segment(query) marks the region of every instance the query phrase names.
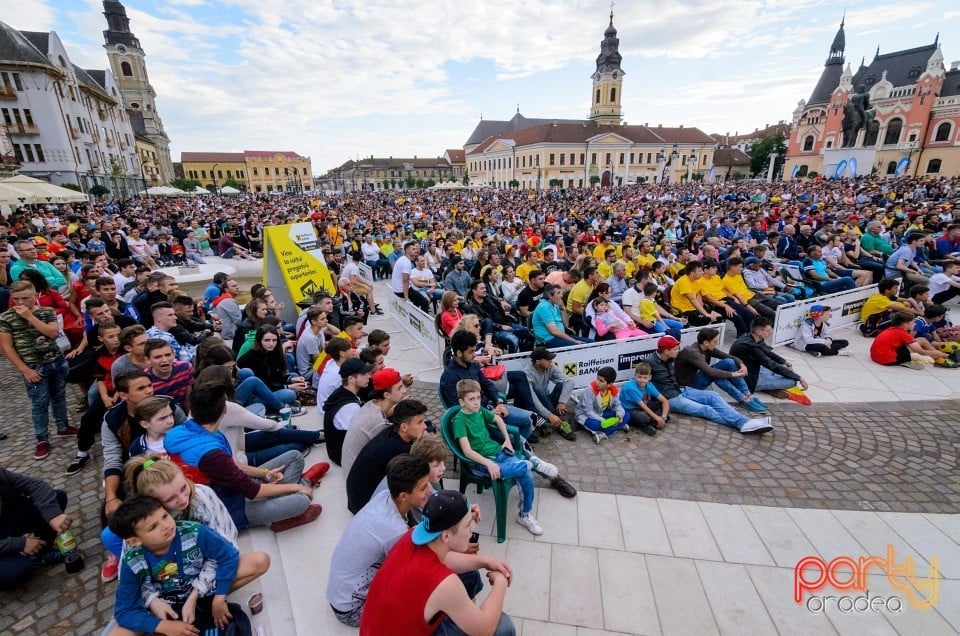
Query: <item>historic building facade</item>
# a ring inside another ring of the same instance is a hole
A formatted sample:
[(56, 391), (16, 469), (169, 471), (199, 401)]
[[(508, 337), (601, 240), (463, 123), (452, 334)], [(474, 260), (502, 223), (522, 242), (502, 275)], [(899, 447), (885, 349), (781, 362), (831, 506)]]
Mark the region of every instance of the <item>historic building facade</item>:
[(624, 125), (622, 119), (622, 93), (624, 73), (617, 34), (611, 11), (609, 25), (605, 31), (592, 80), (589, 118), (584, 120), (542, 119), (526, 118), (518, 112), (512, 119), (504, 121), (481, 120), (464, 145), (466, 167), (471, 185), (502, 187), (539, 188), (551, 186), (576, 187), (619, 185), (640, 181), (671, 182), (687, 179), (703, 179), (710, 173), (716, 141), (698, 128)]
[(219, 189), (232, 180), (241, 185), (241, 189), (252, 193), (271, 192), (304, 192), (313, 190), (311, 159), (290, 151), (245, 151), (241, 153), (202, 152), (182, 152), (180, 163), (184, 178), (199, 181), (205, 189)]
[(357, 191), (402, 190), (425, 186), (431, 182), (435, 184), (452, 181), (462, 181), (463, 163), (455, 164), (450, 161), (450, 154), (454, 152), (453, 159), (457, 159), (455, 152), (448, 150), (443, 157), (427, 158), (418, 158), (370, 157), (350, 160), (330, 170), (322, 181), (324, 188), (350, 192)]
[(130, 116), (125, 109), (118, 84), (110, 70), (82, 69), (71, 62), (68, 53), (56, 33), (20, 31), (0, 22), (0, 115), (10, 137), (12, 151), (22, 174), (57, 184), (78, 184), (86, 193), (95, 186), (107, 187), (115, 196), (131, 196), (143, 189), (144, 180)]
[(121, 92), (123, 104), (131, 113), (137, 138), (137, 149), (145, 167), (149, 166), (148, 182), (150, 186), (168, 184), (174, 177), (168, 138), (156, 106), (156, 93), (149, 80), (145, 60), (145, 54), (137, 38), (131, 31), (125, 8), (118, 0), (103, 0), (103, 7), (108, 29), (103, 32), (107, 54), (113, 73)]
[(960, 173), (960, 64), (956, 63), (947, 71), (938, 38), (930, 45), (883, 54), (878, 49), (870, 64), (862, 60), (855, 73), (845, 61), (845, 31), (842, 22), (830, 48), (823, 72), (809, 99), (800, 101), (794, 113), (784, 173), (785, 178), (810, 176), (812, 172), (828, 177), (876, 173), (882, 175), (950, 176)]

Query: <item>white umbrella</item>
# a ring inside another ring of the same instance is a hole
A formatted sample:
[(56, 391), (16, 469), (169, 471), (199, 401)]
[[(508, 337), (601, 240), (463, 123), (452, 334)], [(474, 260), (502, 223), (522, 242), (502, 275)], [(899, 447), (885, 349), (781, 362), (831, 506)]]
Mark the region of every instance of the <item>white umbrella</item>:
[(154, 186), (146, 190), (146, 194), (150, 196), (182, 196), (188, 194), (180, 189), (169, 186)]
[(199, 195), (211, 195), (210, 191), (200, 186), (196, 186), (191, 192), (190, 190), (191, 193)]
[(83, 193), (60, 187), (41, 180), (24, 175), (17, 175), (0, 181), (0, 186), (12, 188), (31, 194), (26, 203), (78, 202), (86, 201), (87, 197)]
[(231, 186), (225, 186), (220, 189), (220, 193), (224, 195), (237, 195), (241, 193), (238, 189), (234, 188)]

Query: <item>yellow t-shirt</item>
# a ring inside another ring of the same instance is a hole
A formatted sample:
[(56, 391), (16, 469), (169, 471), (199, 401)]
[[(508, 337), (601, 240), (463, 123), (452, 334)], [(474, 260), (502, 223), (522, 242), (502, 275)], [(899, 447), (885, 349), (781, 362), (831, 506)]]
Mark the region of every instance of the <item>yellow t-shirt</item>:
[(649, 268), (657, 260), (656, 256), (652, 253), (646, 255), (640, 254), (636, 255), (636, 260), (639, 266)]
[(640, 303), (640, 316), (643, 321), (654, 321), (659, 320), (659, 311), (655, 302), (653, 299), (649, 299), (643, 298)]
[(618, 261), (624, 263), (626, 267), (626, 275), (628, 278), (633, 276), (637, 269), (636, 264), (631, 260), (621, 259)]
[(731, 295), (737, 295), (748, 303), (756, 294), (747, 287), (743, 278), (742, 274), (734, 276), (728, 274), (723, 277), (723, 285), (726, 291)]
[(675, 279), (677, 278), (685, 267), (685, 264), (679, 261), (675, 261), (675, 262), (668, 266), (668, 271), (671, 277)]
[(604, 280), (608, 279), (613, 273), (613, 265), (605, 261), (599, 263), (597, 267), (597, 271)]
[(594, 247), (593, 254), (594, 258), (599, 262), (604, 260), (606, 249), (615, 249), (615, 246), (613, 244), (605, 245), (601, 243)]
[(698, 293), (695, 282), (690, 279), (687, 275), (682, 275), (675, 283), (671, 290), (671, 306), (678, 312), (683, 313), (696, 311), (696, 307), (690, 301), (686, 295), (696, 295)]
[(608, 391), (606, 394), (602, 394), (598, 395), (599, 400), (602, 410), (608, 410), (611, 399), (611, 392)]
[(709, 278), (704, 274), (696, 283), (696, 288), (702, 296), (709, 295), (717, 301), (723, 300), (726, 296), (726, 291), (724, 288), (723, 282), (719, 275), (715, 275)]
[(861, 320), (865, 321), (872, 316), (883, 312), (889, 309), (894, 303), (892, 300), (880, 293), (876, 293), (867, 299), (864, 304), (861, 311)]
[(529, 282), (528, 281), (529, 272), (533, 270), (535, 266), (528, 263), (529, 262), (524, 261), (516, 268), (515, 273), (517, 277), (521, 279), (525, 283)]
[(572, 306), (573, 302), (579, 302), (584, 308), (586, 305), (587, 299), (593, 289), (584, 279), (576, 283), (571, 290), (568, 296), (566, 307), (567, 312), (572, 312)]

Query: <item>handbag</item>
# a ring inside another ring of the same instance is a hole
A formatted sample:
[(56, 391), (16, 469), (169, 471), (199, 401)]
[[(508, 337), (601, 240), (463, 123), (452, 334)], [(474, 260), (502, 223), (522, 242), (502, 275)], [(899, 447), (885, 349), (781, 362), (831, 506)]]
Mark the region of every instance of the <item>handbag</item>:
[(481, 371), (485, 378), (491, 381), (495, 381), (499, 380), (504, 376), (506, 369), (504, 365), (501, 364), (482, 366)]
[(297, 393), (297, 398), (301, 405), (302, 406), (317, 406), (317, 390), (311, 387), (302, 390)]

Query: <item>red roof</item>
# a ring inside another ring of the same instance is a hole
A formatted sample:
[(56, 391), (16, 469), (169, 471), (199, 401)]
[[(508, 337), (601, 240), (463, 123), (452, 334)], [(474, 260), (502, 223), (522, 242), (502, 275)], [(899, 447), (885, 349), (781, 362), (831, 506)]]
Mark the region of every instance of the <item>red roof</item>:
[(223, 162), (244, 163), (244, 155), (240, 153), (197, 152), (181, 152), (181, 163), (190, 162), (202, 163)]
[(445, 149), (445, 155), (451, 163), (465, 163), (465, 157), (463, 149)]
[(603, 134), (616, 134), (638, 144), (658, 145), (685, 144), (700, 144), (713, 147), (716, 143), (713, 138), (697, 128), (673, 127), (659, 127), (611, 125), (599, 125), (592, 122), (583, 122), (579, 124), (567, 124), (563, 123), (542, 125), (494, 136), (488, 138), (469, 154), (473, 155), (482, 153), (498, 139), (509, 139), (515, 141), (517, 148), (537, 143), (586, 143), (587, 140)]
[(282, 155), (290, 159), (300, 159), (305, 158), (292, 151), (257, 151), (245, 150), (242, 155), (246, 158), (264, 158), (269, 159), (274, 157), (277, 155)]

